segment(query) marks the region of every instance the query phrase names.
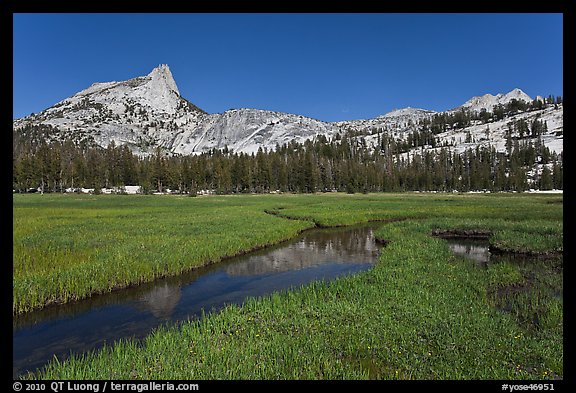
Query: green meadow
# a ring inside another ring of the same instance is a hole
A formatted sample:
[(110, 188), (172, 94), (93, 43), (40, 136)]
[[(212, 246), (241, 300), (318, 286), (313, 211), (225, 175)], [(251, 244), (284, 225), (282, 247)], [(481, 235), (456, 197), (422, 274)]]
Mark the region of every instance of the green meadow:
[[(157, 329), (143, 341), (122, 340), (85, 355), (74, 356), (63, 362), (55, 360), (44, 369), (26, 378), (55, 379), (538, 379), (563, 379), (563, 267), (563, 195), (553, 194), (448, 194), (403, 193), (397, 194), (373, 194), (245, 195), (200, 197), (103, 195), (13, 195), (13, 314), (107, 292), (184, 271), (286, 240), (313, 226), (339, 226), (371, 221), (383, 221), (376, 234), (386, 244), (376, 265), (367, 271), (328, 282), (320, 281), (291, 290), (248, 300), (241, 306), (232, 306), (189, 322)], [(488, 234), (491, 247), (503, 253), (502, 260), (482, 269), (454, 256), (444, 240), (430, 234), (445, 230)], [(510, 256), (517, 254), (541, 257), (520, 263)]]

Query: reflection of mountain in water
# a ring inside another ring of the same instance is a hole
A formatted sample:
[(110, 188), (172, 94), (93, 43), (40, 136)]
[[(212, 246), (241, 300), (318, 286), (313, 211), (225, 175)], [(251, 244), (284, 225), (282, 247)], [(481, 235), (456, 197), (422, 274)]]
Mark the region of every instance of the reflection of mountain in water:
[(299, 238), (259, 251), (194, 270), (182, 275), (168, 278), (61, 306), (55, 306), (17, 318), (13, 325), (13, 375), (42, 366), (55, 356), (63, 360), (71, 353), (79, 354), (96, 349), (108, 342), (130, 337), (140, 339), (166, 321), (182, 321), (201, 315), (201, 310), (217, 309), (226, 304), (240, 303), (248, 297), (265, 295), (277, 290), (282, 290), (318, 279), (328, 280), (345, 274), (366, 270), (378, 260), (379, 248), (375, 243), (371, 228), (377, 226), (372, 226), (325, 229), (305, 232)]
[(363, 228), (357, 230), (339, 233), (317, 233), (304, 236), (301, 240), (286, 247), (271, 251), (264, 255), (255, 255), (245, 259), (241, 262), (229, 265), (225, 270), (227, 274), (236, 276), (245, 275), (245, 276), (304, 269), (310, 267), (326, 263), (373, 263), (378, 254), (379, 250), (375, 243), (371, 230)]
[(167, 283), (155, 287), (140, 298), (139, 308), (143, 308), (149, 310), (156, 318), (163, 319), (169, 319), (180, 300), (181, 296), (181, 290), (179, 286), (172, 286)]

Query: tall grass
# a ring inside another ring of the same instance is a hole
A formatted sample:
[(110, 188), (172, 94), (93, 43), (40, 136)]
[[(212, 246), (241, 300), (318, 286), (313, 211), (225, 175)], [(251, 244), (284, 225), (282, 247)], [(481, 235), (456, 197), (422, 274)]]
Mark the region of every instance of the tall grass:
[[(539, 330), (527, 329), (517, 315), (499, 308), (493, 290), (525, 282), (525, 273), (513, 264), (495, 265), (489, 270), (478, 269), (455, 258), (443, 240), (430, 236), (433, 229), (465, 228), (486, 230), (492, 233), (491, 243), (506, 241), (510, 249), (535, 246), (537, 252), (550, 252), (562, 247), (562, 204), (548, 203), (554, 196), (381, 194), (377, 195), (289, 195), (253, 197), (195, 198), (193, 205), (179, 205), (179, 216), (185, 215), (185, 206), (200, 215), (205, 208), (217, 216), (223, 214), (238, 233), (247, 236), (261, 219), (276, 231), (288, 222), (298, 230), (311, 224), (265, 215), (259, 217), (259, 211), (276, 209), (279, 215), (294, 218), (307, 218), (321, 225), (344, 225), (363, 221), (408, 218), (402, 221), (383, 223), (376, 236), (388, 241), (375, 268), (329, 282), (316, 282), (291, 291), (284, 291), (261, 298), (248, 300), (243, 306), (230, 306), (221, 311), (181, 325), (160, 328), (142, 342), (127, 340), (112, 344), (100, 351), (49, 364), (42, 372), (28, 378), (65, 379), (364, 379), (547, 379), (563, 377), (562, 316), (561, 300), (549, 303), (547, 315)], [(175, 203), (144, 200), (140, 213), (147, 209), (163, 211), (159, 206)], [(542, 241), (525, 243), (522, 235), (526, 229)], [(516, 299), (517, 311), (533, 300)], [(170, 241), (168, 235), (156, 244)], [(534, 301), (535, 307), (541, 307), (542, 301)], [(152, 232), (146, 241), (155, 241)], [(559, 282), (542, 280), (553, 286)], [(202, 239), (210, 243), (211, 235)]]
[(47, 195), (42, 196), (14, 195), (13, 245), (13, 313), (21, 313), (53, 303), (61, 303), (136, 284), (167, 275), (173, 275), (235, 255), (294, 237), (299, 232), (314, 225), (309, 222), (281, 219), (264, 213), (258, 202), (250, 206), (249, 200), (188, 198), (181, 197), (107, 196), (102, 197)]

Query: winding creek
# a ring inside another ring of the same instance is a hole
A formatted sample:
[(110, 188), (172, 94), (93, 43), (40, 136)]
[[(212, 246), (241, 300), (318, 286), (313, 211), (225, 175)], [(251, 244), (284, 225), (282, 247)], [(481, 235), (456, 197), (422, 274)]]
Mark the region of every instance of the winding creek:
[(56, 356), (60, 360), (67, 358), (71, 352), (82, 353), (99, 348), (116, 340), (130, 338), (142, 339), (160, 325), (201, 317), (203, 311), (217, 310), (228, 304), (240, 304), (248, 297), (260, 296), (308, 283), (314, 280), (327, 280), (368, 269), (377, 261), (380, 247), (375, 242), (373, 230), (382, 224), (373, 224), (342, 228), (308, 230), (293, 240), (281, 244), (192, 271), (184, 275), (158, 280), (154, 282), (69, 304), (51, 307), (13, 318), (13, 377), (41, 367)]
[[(381, 246), (377, 244), (373, 232), (382, 222), (349, 227), (309, 230), (292, 240), (254, 252), (195, 270), (180, 276), (167, 278), (74, 303), (50, 307), (13, 318), (13, 377), (40, 368), (56, 356), (60, 360), (66, 359), (70, 353), (79, 354), (94, 350), (118, 340), (130, 338), (141, 339), (159, 326), (202, 317), (202, 313), (220, 309), (227, 304), (240, 304), (248, 298), (270, 294), (275, 291), (285, 290), (317, 280), (330, 280), (340, 276), (367, 270), (375, 264), (379, 255)], [(479, 268), (486, 268), (492, 263), (497, 263), (501, 258), (490, 254), (488, 239), (474, 239), (454, 238), (445, 240), (454, 254), (474, 263)], [(520, 262), (532, 264), (531, 258), (522, 257)], [(554, 296), (562, 299), (561, 289)]]

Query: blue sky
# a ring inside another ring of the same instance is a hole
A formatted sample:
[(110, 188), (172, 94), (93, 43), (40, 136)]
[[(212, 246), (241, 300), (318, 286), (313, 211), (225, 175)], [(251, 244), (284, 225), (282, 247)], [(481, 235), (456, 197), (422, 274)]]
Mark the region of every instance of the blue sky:
[(440, 111), (454, 108), (476, 95), (504, 93), (518, 87), (531, 96), (563, 95), (563, 15), (558, 13), (380, 14), (340, 13), (287, 14), (283, 13), (213, 14), (129, 14), (66, 13), (62, 14), (13, 14), (13, 118), (19, 118), (49, 107), (96, 82), (119, 81), (148, 74), (158, 64), (168, 64), (182, 96), (209, 113), (219, 113), (232, 108), (254, 108), (293, 113), (327, 121), (371, 118), (399, 108), (414, 107)]

